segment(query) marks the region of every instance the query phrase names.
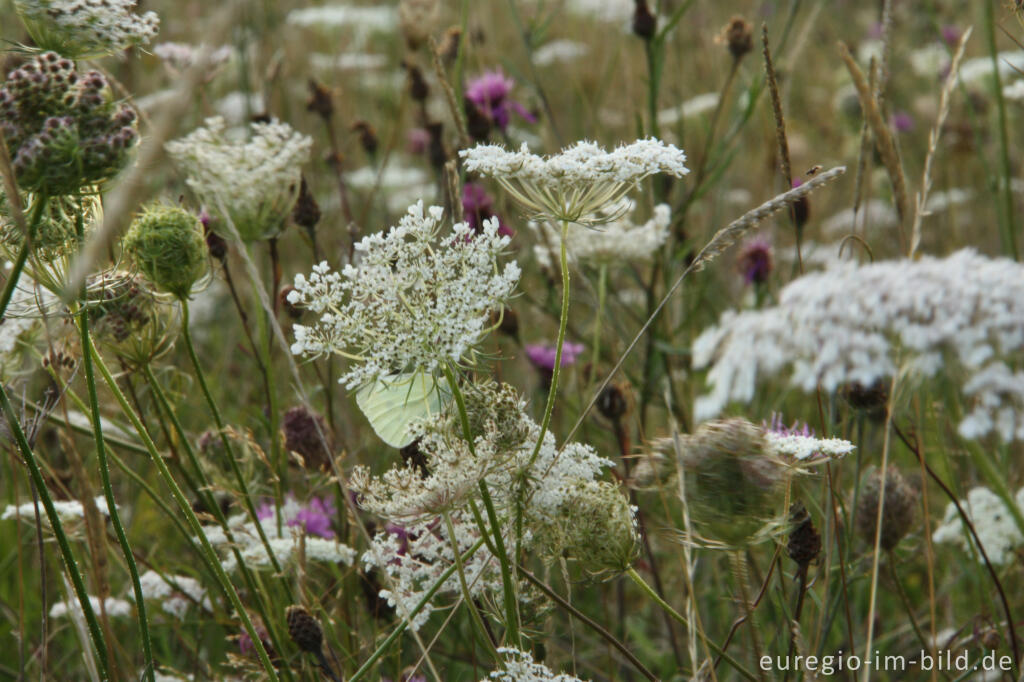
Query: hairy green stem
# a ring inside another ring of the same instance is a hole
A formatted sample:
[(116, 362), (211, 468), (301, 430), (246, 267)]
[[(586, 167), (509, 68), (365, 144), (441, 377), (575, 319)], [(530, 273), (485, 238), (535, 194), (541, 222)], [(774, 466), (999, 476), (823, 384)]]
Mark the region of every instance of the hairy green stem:
[(453, 550), (453, 554), (463, 598), (470, 613), (473, 621), (495, 662), (502, 660), (475, 603), (466, 578), (463, 564), (458, 547), (455, 529), (449, 513), (445, 512), (443, 517), (448, 533), (448, 538)]

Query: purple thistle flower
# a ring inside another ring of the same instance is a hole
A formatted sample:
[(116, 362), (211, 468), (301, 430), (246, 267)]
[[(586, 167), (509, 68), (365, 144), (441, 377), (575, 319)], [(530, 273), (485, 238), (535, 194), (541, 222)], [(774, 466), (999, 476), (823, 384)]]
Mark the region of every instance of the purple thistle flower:
[(783, 421), (780, 413), (773, 412), (769, 421), (762, 421), (762, 426), (765, 431), (770, 431), (784, 436), (793, 435), (808, 437), (815, 437), (815, 432), (805, 423), (798, 420), (793, 422), (792, 426), (787, 427)]
[[(462, 204), (466, 222), (478, 233), (481, 231), (483, 222), (498, 215), (493, 211), (493, 199), (481, 185), (469, 182), (464, 185), (462, 195)], [(498, 234), (502, 236), (514, 236), (515, 232), (510, 228), (498, 217), (499, 225)]]
[(429, 148), (431, 140), (430, 132), (426, 129), (421, 127), (417, 127), (409, 130), (407, 134), (407, 148), (410, 153), (416, 155), (425, 154)]
[[(557, 352), (557, 347), (538, 344), (530, 344), (525, 347), (526, 354), (531, 363), (539, 369), (550, 372), (554, 369)], [(563, 345), (563, 349), (560, 366), (565, 367), (573, 364), (584, 349), (584, 345), (565, 341)]]
[(737, 259), (737, 268), (743, 277), (746, 284), (762, 284), (768, 280), (773, 268), (773, 256), (771, 242), (767, 239), (759, 236), (748, 239), (743, 245)]
[(523, 105), (509, 97), (511, 91), (515, 84), (514, 80), (505, 76), (500, 69), (483, 73), (478, 77), (469, 81), (465, 93), (466, 99), (474, 105), (478, 112), (495, 124), (502, 132), (506, 129), (510, 121), (510, 111), (513, 111), (530, 123), (536, 123), (536, 118)]

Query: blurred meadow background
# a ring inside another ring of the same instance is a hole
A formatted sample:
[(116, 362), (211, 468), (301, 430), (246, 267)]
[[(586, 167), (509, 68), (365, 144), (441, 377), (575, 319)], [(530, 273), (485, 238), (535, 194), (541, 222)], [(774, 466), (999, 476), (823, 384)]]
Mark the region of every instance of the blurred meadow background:
[[(1024, 267), (1024, 175), (1018, 154), (1024, 111), (1024, 5), (1002, 1), (404, 0), (400, 2), (0, 0), (0, 163), (4, 288), (0, 348), (4, 417), (0, 431), (0, 679), (577, 680), (1024, 680)], [(899, 670), (841, 669), (843, 656), (903, 656)], [(972, 668), (929, 671), (924, 656), (969, 654)], [(618, 193), (574, 212), (566, 207), (605, 183)], [(794, 656), (832, 657), (836, 670), (791, 665)], [(974, 670), (987, 654), (1004, 667)]]

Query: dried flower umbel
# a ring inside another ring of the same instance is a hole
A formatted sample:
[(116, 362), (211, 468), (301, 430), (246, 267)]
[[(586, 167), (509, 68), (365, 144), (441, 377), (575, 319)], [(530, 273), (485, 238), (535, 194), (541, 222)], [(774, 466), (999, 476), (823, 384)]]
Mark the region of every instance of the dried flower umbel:
[(467, 223), (454, 224), (450, 237), (439, 236), (444, 209), (434, 206), (425, 211), (420, 201), (390, 231), (369, 235), (355, 245), (356, 263), (347, 265), (340, 273), (332, 272), (325, 262), (315, 266), (310, 276), (297, 275), (288, 300), (319, 315), (319, 322), (310, 326), (296, 324), (292, 353), (313, 356), (336, 353), (353, 361), (339, 381), (351, 388), (400, 372), (422, 372), (438, 375), (447, 364), (472, 363), (472, 350), (487, 330), (490, 311), (498, 309), (511, 296), (521, 271), (514, 261), (499, 269), (497, 259), (510, 240), (498, 235), (499, 223), (493, 219), (487, 220), (478, 234)]
[(138, 16), (133, 11), (137, 4), (136, 0), (15, 0), (15, 6), (35, 44), (42, 49), (55, 51), (72, 59), (85, 59), (114, 54), (129, 47), (147, 45), (158, 32), (160, 22), (156, 13), (151, 11)]
[(629, 203), (620, 201), (642, 180), (652, 175), (661, 173), (681, 177), (689, 172), (685, 165), (685, 153), (674, 146), (650, 137), (608, 152), (592, 142), (581, 141), (554, 156), (543, 157), (532, 154), (525, 144), (517, 151), (509, 151), (498, 145), (480, 145), (460, 151), (467, 171), (492, 177), (538, 220), (554, 220), (591, 226), (616, 220), (628, 209)]
[(106, 79), (95, 70), (80, 76), (72, 62), (52, 51), (37, 56), (9, 74), (7, 80), (0, 89), (0, 131), (7, 144), (18, 184), (25, 190), (52, 196), (75, 194), (85, 186), (100, 182), (117, 173), (127, 161), (129, 151), (137, 139), (135, 111), (128, 105), (115, 103), (108, 98)]
[(214, 229), (226, 230), (225, 221), (230, 221), (244, 242), (250, 242), (276, 236), (281, 230), (299, 195), (301, 184), (300, 166), (308, 161), (312, 140), (280, 122), (252, 123), (249, 130), (251, 137), (246, 141), (238, 141), (229, 136), (224, 118), (208, 118), (204, 125), (183, 138), (166, 144), (168, 153), (187, 175), (187, 184), (212, 213), (218, 214), (220, 221), (214, 222)]
[[(891, 551), (907, 533), (913, 524), (918, 496), (917, 491), (908, 484), (898, 469), (888, 466), (884, 479), (884, 501), (880, 526), (879, 547), (885, 551)], [(878, 505), (882, 496), (883, 478), (881, 471), (872, 471), (861, 485), (854, 520), (856, 531), (865, 542), (873, 545), (878, 527)]]
[(119, 270), (95, 275), (87, 285), (85, 305), (89, 308), (89, 317), (97, 342), (105, 349), (133, 368), (144, 366), (170, 350), (177, 332), (179, 320), (177, 309), (159, 296), (143, 278)]

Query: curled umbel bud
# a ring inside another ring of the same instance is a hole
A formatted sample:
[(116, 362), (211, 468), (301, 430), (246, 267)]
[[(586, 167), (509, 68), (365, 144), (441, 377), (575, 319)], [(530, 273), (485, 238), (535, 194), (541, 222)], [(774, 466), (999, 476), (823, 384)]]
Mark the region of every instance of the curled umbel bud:
[[(914, 521), (914, 513), (918, 497), (918, 491), (908, 483), (898, 469), (890, 467), (886, 471), (884, 478), (884, 501), (881, 519), (879, 546), (884, 551), (891, 551), (909, 531)], [(867, 542), (873, 545), (878, 527), (878, 509), (879, 501), (882, 496), (883, 476), (881, 472), (876, 470), (868, 474), (861, 484), (860, 493), (855, 512), (855, 527), (858, 534)]]
[(318, 655), (322, 654), (323, 633), (319, 621), (304, 607), (297, 605), (291, 605), (286, 610), (286, 619), (289, 636), (302, 651)]
[(117, 104), (108, 97), (106, 79), (98, 72), (78, 73), (73, 62), (53, 52), (46, 52), (35, 57), (10, 73), (0, 92), (0, 132), (8, 147), (17, 182), (25, 190), (55, 196), (77, 193), (82, 187), (100, 182), (116, 174), (126, 163), (130, 149), (138, 139), (135, 110), (126, 104)]
[(140, 270), (159, 289), (180, 298), (187, 298), (196, 282), (206, 274), (208, 265), (207, 250), (200, 219), (194, 214), (179, 207), (159, 204), (147, 208), (132, 224), (124, 240), (123, 246)]

